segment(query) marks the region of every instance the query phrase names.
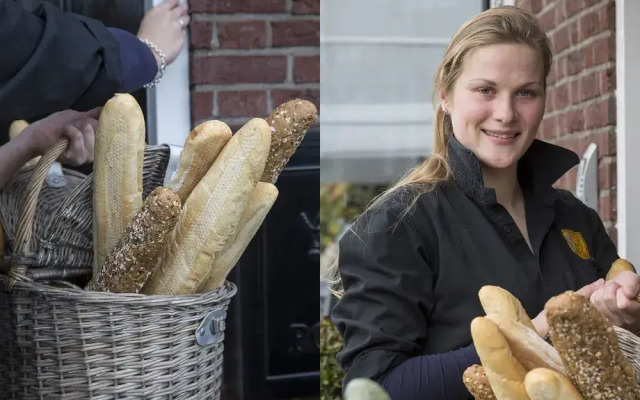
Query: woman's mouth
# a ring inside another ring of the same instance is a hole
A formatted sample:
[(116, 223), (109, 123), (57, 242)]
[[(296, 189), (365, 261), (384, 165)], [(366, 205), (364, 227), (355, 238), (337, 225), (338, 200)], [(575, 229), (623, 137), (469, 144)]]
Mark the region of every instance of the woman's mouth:
[(482, 132), (493, 139), (493, 141), (497, 142), (501, 144), (507, 144), (513, 141), (520, 133), (516, 131), (503, 131), (491, 130), (481, 129)]

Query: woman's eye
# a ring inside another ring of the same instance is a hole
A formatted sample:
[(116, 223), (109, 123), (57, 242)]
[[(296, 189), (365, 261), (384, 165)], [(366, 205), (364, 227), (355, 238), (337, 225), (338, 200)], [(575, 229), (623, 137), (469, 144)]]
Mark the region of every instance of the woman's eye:
[(531, 90), (520, 90), (518, 93), (518, 95), (525, 97), (533, 97), (535, 94), (535, 92)]
[(489, 88), (481, 88), (478, 90), (481, 94), (488, 95), (492, 94), (492, 90)]

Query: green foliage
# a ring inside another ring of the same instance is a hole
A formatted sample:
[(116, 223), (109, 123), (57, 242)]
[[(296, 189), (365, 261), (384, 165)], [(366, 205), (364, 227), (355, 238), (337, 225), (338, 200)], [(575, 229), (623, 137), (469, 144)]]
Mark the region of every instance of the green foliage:
[(340, 400), (342, 392), (341, 385), (345, 374), (336, 361), (336, 355), (341, 349), (343, 345), (342, 338), (329, 317), (325, 317), (321, 320), (320, 333), (320, 390), (321, 400)]

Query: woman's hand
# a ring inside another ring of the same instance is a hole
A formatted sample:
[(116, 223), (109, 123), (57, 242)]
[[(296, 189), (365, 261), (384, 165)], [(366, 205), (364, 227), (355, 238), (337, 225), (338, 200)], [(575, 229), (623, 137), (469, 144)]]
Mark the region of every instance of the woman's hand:
[(601, 288), (597, 290), (590, 296), (590, 300), (603, 315), (608, 319), (610, 323), (635, 333), (640, 331), (640, 304), (635, 298), (640, 290), (640, 276), (634, 272), (630, 271), (622, 271)]
[[(549, 330), (548, 324), (545, 311), (544, 310), (531, 320), (538, 333), (541, 337), (545, 337)], [(600, 279), (596, 281), (577, 290), (577, 293), (587, 298), (591, 297), (593, 293), (602, 288), (605, 284), (605, 279)]]
[[(179, 5), (179, 0), (165, 0), (165, 1), (149, 10), (145, 15), (141, 23), (137, 36), (140, 39), (146, 39), (150, 41), (160, 48), (165, 54), (167, 66), (172, 63), (175, 59), (184, 45), (185, 39), (184, 31), (189, 24), (190, 20), (188, 13), (188, 5), (185, 3)], [(160, 67), (160, 59), (157, 54), (153, 52), (159, 67)]]
[(63, 137), (67, 137), (70, 141), (68, 149), (58, 158), (61, 163), (77, 166), (93, 161), (95, 135), (98, 125), (98, 119), (101, 108), (97, 108), (87, 112), (79, 112), (71, 110), (67, 110), (55, 113), (31, 124), (16, 138), (26, 141), (26, 146), (30, 151), (32, 157), (43, 155)]

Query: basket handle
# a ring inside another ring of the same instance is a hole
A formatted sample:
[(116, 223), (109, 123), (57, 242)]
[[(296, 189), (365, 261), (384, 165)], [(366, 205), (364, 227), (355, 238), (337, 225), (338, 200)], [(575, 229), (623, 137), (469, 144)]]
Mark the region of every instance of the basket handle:
[(33, 174), (25, 191), (25, 197), (19, 213), (17, 224), (17, 230), (14, 242), (13, 256), (8, 276), (16, 280), (30, 280), (27, 276), (27, 266), (20, 262), (21, 257), (30, 251), (33, 227), (36, 213), (39, 195), (50, 168), (57, 159), (69, 147), (69, 139), (65, 137), (58, 142), (42, 156), (36, 165)]

